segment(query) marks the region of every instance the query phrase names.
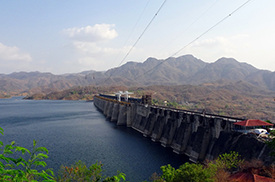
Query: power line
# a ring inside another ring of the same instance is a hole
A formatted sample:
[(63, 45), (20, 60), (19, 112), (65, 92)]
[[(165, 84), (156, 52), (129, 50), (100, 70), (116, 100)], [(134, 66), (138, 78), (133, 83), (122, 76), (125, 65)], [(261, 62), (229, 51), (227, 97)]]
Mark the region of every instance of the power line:
[[(196, 41), (204, 35), (210, 31), (215, 27), (224, 21), (231, 16), (240, 9), (252, 0), (249, 0), (247, 1), (240, 6), (231, 13), (222, 19), (214, 25), (208, 29), (196, 38), (186, 45), (180, 49), (170, 56), (168, 57), (172, 57), (176, 55), (181, 51)], [(144, 73), (143, 74), (136, 77), (133, 79), (137, 79), (143, 76), (148, 73), (152, 70), (154, 69), (168, 60), (167, 58), (166, 60), (164, 60), (155, 66)]]
[[(148, 1), (142, 12), (137, 21), (129, 35), (126, 40), (122, 47), (124, 47), (128, 41), (135, 29), (140, 20), (146, 9), (150, 1), (151, 0), (148, 0)], [(115, 59), (115, 61), (116, 61), (121, 51), (120, 50)], [(120, 66), (121, 65), (123, 61), (121, 61), (118, 66)]]
[[(150, 25), (151, 25), (155, 18), (158, 14), (166, 2), (168, 0), (164, 0), (164, 1), (153, 17), (146, 27), (145, 28), (141, 34), (133, 45), (125, 56), (122, 60), (119, 65), (121, 65), (125, 60), (133, 49), (144, 34)], [(104, 83), (112, 76), (113, 76), (116, 70), (115, 68), (112, 73), (110, 75), (103, 83)]]
[(186, 28), (177, 36), (160, 51), (158, 52), (161, 52), (174, 42), (179, 37), (185, 32), (194, 24), (202, 17), (216, 4), (219, 0), (216, 1), (205, 11), (193, 22)]

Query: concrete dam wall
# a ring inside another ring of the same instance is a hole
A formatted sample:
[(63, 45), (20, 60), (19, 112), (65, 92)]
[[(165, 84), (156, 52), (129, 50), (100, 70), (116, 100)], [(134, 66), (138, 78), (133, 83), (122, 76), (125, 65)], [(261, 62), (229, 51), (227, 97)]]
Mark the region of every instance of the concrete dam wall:
[(142, 133), (144, 137), (150, 137), (153, 142), (160, 142), (163, 147), (171, 147), (176, 154), (186, 154), (192, 162), (200, 162), (206, 160), (212, 160), (216, 158), (221, 154), (236, 151), (245, 159), (249, 160), (254, 159), (259, 159), (266, 163), (270, 163), (271, 159), (269, 155), (270, 150), (265, 143), (260, 141), (254, 136), (248, 135), (233, 131), (234, 127), (233, 123), (241, 119), (231, 118), (229, 117), (190, 112), (186, 111), (141, 104), (137, 103), (119, 102), (115, 100), (103, 97), (95, 96), (94, 99), (94, 104), (104, 115), (107, 119), (119, 125), (124, 125), (132, 128)]

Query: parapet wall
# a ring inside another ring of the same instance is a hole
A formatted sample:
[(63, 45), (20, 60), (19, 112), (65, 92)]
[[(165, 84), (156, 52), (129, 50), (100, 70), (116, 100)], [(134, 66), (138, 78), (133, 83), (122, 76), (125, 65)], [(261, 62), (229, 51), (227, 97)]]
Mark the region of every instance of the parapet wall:
[(203, 161), (206, 159), (211, 160), (217, 158), (220, 154), (227, 153), (234, 151), (238, 152), (243, 158), (248, 160), (253, 159), (259, 159), (267, 163), (271, 163), (271, 158), (269, 157), (270, 149), (262, 142), (253, 136), (243, 134), (233, 131), (233, 123), (239, 120), (235, 119), (237, 118), (231, 119), (228, 117), (195, 113), (168, 108), (164, 108), (148, 105), (143, 105), (138, 103), (118, 102), (119, 101), (97, 96), (94, 99), (94, 105), (105, 115), (107, 119), (120, 125), (125, 125), (134, 129), (142, 133), (144, 137), (150, 137), (153, 142), (160, 142), (163, 147), (171, 147), (175, 153), (188, 155), (190, 160), (194, 162)]

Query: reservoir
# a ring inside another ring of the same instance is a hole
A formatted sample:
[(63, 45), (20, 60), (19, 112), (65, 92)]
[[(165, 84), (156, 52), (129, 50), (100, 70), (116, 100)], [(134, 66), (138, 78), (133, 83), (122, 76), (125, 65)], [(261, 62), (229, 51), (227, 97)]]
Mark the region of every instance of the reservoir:
[(10, 99), (0, 99), (0, 125), (4, 130), (4, 135), (0, 137), (4, 144), (8, 144), (12, 141), (16, 141), (16, 145), (32, 149), (33, 140), (37, 141), (39, 147), (46, 147), (49, 151), (49, 158), (45, 160), (48, 168), (52, 168), (57, 173), (61, 165), (69, 166), (79, 160), (83, 161), (88, 166), (98, 161), (103, 163), (104, 176), (116, 175), (118, 170), (126, 174), (126, 181), (137, 182), (147, 180), (154, 172), (161, 173), (160, 167), (169, 164), (176, 168), (188, 160), (187, 156), (174, 154), (171, 148), (164, 148), (158, 143), (152, 142), (150, 138), (143, 137), (141, 133), (125, 126), (119, 126), (106, 120), (102, 113), (97, 110), (92, 102), (78, 101), (26, 100), (22, 100), (22, 97), (14, 97)]

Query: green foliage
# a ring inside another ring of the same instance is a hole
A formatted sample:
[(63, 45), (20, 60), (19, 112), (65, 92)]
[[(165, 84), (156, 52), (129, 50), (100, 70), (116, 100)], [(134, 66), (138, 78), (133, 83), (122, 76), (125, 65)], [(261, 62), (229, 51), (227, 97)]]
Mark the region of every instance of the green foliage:
[[(161, 177), (164, 181), (169, 182), (195, 182), (210, 182), (214, 181), (214, 178), (213, 178), (216, 172), (216, 169), (214, 165), (210, 167), (206, 168), (202, 165), (201, 164), (197, 164), (191, 163), (193, 164), (187, 163), (186, 163), (178, 167), (180, 168), (175, 170), (175, 169), (169, 165), (165, 166), (162, 166), (161, 169), (163, 173)], [(159, 179), (155, 181), (162, 181)]]
[(127, 176), (125, 174), (118, 171), (117, 174), (117, 175), (111, 177), (107, 177), (107, 178), (102, 181), (104, 182), (120, 182), (121, 180), (125, 181), (126, 180), (125, 176)]
[(163, 173), (161, 177), (162, 178), (166, 180), (167, 181), (172, 181), (175, 175), (175, 170), (176, 172), (175, 168), (174, 168), (169, 164), (165, 166), (161, 166), (162, 173)]
[(159, 103), (160, 102), (156, 99), (152, 99), (152, 105), (155, 105)]
[[(50, 169), (39, 171), (35, 168), (38, 166), (46, 167), (46, 163), (44, 159), (48, 158), (48, 150), (44, 147), (37, 147), (37, 143), (34, 139), (33, 143), (33, 147), (32, 151), (20, 146), (16, 146), (14, 141), (8, 145), (4, 145), (2, 141), (0, 141), (0, 151), (3, 151), (0, 155), (0, 182), (5, 181), (15, 181), (13, 182), (22, 181), (30, 181), (34, 182), (38, 181), (53, 182), (57, 181), (60, 182), (74, 182), (78, 181), (85, 182), (116, 182), (125, 181), (125, 174), (117, 171), (117, 175), (109, 177), (102, 176), (102, 164), (97, 162), (89, 167), (86, 166), (84, 162), (79, 161), (70, 167), (62, 166), (58, 176), (55, 178), (52, 170)], [(153, 180), (155, 182), (181, 182), (185, 181), (192, 182), (211, 182), (216, 180), (215, 176), (218, 170), (231, 170), (237, 167), (244, 161), (240, 159), (240, 155), (236, 152), (232, 151), (228, 155), (227, 153), (220, 155), (214, 162), (210, 162), (206, 167), (200, 164), (188, 163), (183, 164), (177, 169), (173, 168), (170, 164), (161, 167), (162, 173), (161, 177), (155, 174)], [(28, 155), (28, 160), (27, 157), (12, 158), (13, 156), (17, 151), (23, 155)], [(275, 152), (275, 141), (274, 139), (269, 142)], [(0, 134), (4, 135), (4, 130), (0, 127)]]
[(168, 102), (167, 106), (170, 107), (177, 108), (179, 104), (175, 101), (171, 102)]
[(215, 173), (209, 168), (204, 168), (203, 165), (199, 164), (194, 164), (186, 163), (182, 165), (176, 171), (175, 175), (172, 181), (175, 182), (181, 182), (185, 181), (192, 182), (210, 182), (214, 181), (213, 178), (213, 177)]
[(232, 151), (231, 150), (229, 154), (227, 153), (220, 155), (219, 155), (218, 159), (215, 160), (215, 162), (218, 168), (221, 169), (227, 170), (230, 171), (233, 169), (238, 167), (242, 163), (244, 162), (242, 161), (245, 161), (240, 159), (240, 154), (239, 156), (238, 152)]
[(70, 167), (64, 166), (62, 166), (58, 176), (57, 181), (62, 182), (81, 181), (86, 182), (97, 182), (101, 181), (106, 182), (118, 182), (122, 179), (124, 182), (125, 180), (125, 174), (118, 172), (119, 173), (115, 176), (109, 177), (102, 177), (102, 173), (101, 175), (102, 169), (102, 164), (97, 162), (89, 167), (86, 166), (84, 162), (79, 161)]
[[(102, 163), (96, 163), (87, 168), (83, 162), (79, 161), (70, 167), (62, 167), (62, 170), (57, 178), (54, 178), (54, 172), (50, 169), (39, 171), (35, 168), (38, 166), (46, 167), (46, 163), (44, 159), (48, 158), (48, 150), (44, 147), (36, 147), (37, 143), (34, 139), (33, 143), (33, 147), (32, 151), (20, 146), (16, 146), (14, 141), (9, 145), (4, 145), (2, 141), (0, 141), (0, 151), (3, 151), (0, 155), (0, 182), (12, 181), (17, 182), (23, 182), (28, 181), (35, 182), (39, 181), (50, 182), (54, 182), (58, 181), (63, 182), (76, 182), (74, 181), (89, 182), (120, 182), (121, 180), (125, 181), (125, 174), (123, 173), (117, 172), (117, 175), (110, 177), (102, 177), (101, 173), (102, 171)], [(23, 155), (18, 158), (13, 158), (13, 156), (16, 152), (20, 152)], [(3, 136), (4, 131), (0, 126), (0, 132)], [(27, 154), (29, 156), (27, 160), (25, 158), (21, 157)]]
[(136, 96), (139, 96), (137, 97), (144, 95), (144, 91), (140, 90), (136, 90), (135, 92)]
[(71, 91), (70, 94), (74, 94), (72, 95), (77, 94), (79, 93), (76, 91)]
[(170, 182), (212, 182), (218, 180), (216, 179), (217, 171), (224, 171), (228, 170), (228, 171), (238, 167), (244, 161), (240, 159), (240, 155), (236, 152), (232, 151), (228, 154), (226, 153), (219, 156), (216, 160), (209, 163), (205, 166), (201, 164), (190, 163), (186, 163), (182, 165), (177, 169), (173, 168), (171, 165), (161, 166), (162, 174), (160, 177), (156, 175), (154, 175), (154, 182), (163, 182), (161, 181)]
[[(36, 142), (34, 139), (33, 144), (33, 150), (30, 152), (28, 149), (21, 147), (15, 145), (15, 141), (10, 143), (12, 144), (3, 146), (3, 142), (0, 142), (0, 146), (1, 148), (2, 154), (0, 154), (0, 181), (35, 181), (40, 180), (49, 182), (54, 181), (53, 178), (53, 171), (49, 169), (45, 171), (44, 170), (40, 171), (36, 170), (35, 167), (40, 166), (46, 167), (46, 163), (42, 160), (49, 157), (48, 156), (47, 157), (48, 151), (46, 148), (42, 147), (36, 147)], [(22, 155), (27, 154), (29, 154), (29, 157), (26, 161), (23, 157), (15, 158), (11, 157), (13, 156), (11, 155), (16, 153), (14, 152), (21, 152)], [(0, 128), (0, 132), (3, 136), (3, 130), (4, 129)]]

